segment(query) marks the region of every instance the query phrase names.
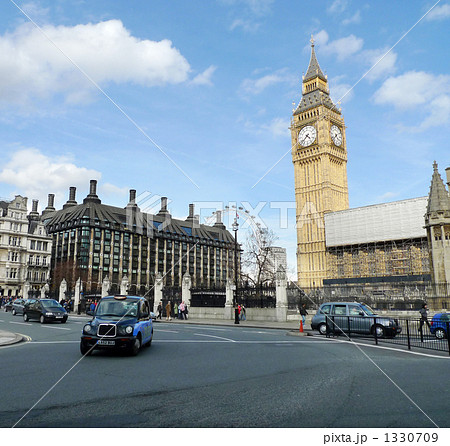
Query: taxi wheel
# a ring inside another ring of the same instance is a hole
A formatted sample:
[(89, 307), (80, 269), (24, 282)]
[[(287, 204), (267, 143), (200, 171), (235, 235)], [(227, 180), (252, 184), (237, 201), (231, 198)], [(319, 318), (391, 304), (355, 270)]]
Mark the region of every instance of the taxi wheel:
[(14, 315), (16, 315), (16, 311), (14, 308), (12, 311), (13, 316)]
[(24, 321), (27, 322), (28, 322), (29, 318), (26, 312), (25, 314), (24, 312), (23, 317)]
[(43, 324), (46, 322), (45, 318), (42, 314), (40, 317), (40, 323)]
[(137, 336), (133, 345), (131, 349), (131, 354), (134, 356), (136, 356), (139, 352), (141, 348), (141, 340), (140, 336)]

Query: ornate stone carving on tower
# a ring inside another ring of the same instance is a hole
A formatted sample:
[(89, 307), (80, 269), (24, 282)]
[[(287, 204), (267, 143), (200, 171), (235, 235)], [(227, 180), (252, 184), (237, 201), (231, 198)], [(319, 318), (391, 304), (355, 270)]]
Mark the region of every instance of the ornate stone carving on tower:
[[(447, 295), (450, 284), (450, 196), (439, 173), (437, 163), (434, 161), (432, 179), (429, 193), (427, 211), (425, 218), (425, 227), (427, 231), (428, 244), (430, 253), (430, 261), (432, 280), (435, 285), (436, 292), (442, 295)], [(447, 184), (450, 190), (450, 167), (446, 168)]]
[(297, 228), (297, 268), (299, 285), (304, 288), (321, 287), (327, 274), (324, 217), (325, 213), (349, 208), (347, 176), (347, 156), (344, 120), (340, 110), (330, 98), (327, 76), (323, 74), (316, 57), (313, 38), (311, 38), (311, 58), (307, 71), (302, 80), (302, 99), (295, 109), (291, 120), (292, 158), (294, 166)]

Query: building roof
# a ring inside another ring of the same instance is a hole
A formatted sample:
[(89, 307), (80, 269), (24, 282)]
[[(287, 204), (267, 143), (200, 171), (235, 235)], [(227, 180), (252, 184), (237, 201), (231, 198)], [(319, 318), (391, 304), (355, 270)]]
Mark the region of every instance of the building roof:
[(141, 234), (167, 236), (176, 235), (194, 240), (202, 239), (206, 241), (218, 241), (228, 243), (234, 243), (234, 238), (224, 225), (211, 226), (200, 224), (194, 219), (189, 217), (185, 220), (173, 219), (169, 212), (154, 214), (142, 213), (138, 207), (129, 205), (125, 208), (121, 208), (103, 204), (97, 199), (85, 199), (82, 204), (70, 206), (57, 211), (47, 213), (44, 217), (46, 226), (50, 234), (75, 227), (85, 226), (105, 228)]
[(309, 65), (305, 76), (304, 77), (303, 82), (305, 82), (316, 77), (320, 78), (326, 82), (327, 80), (320, 67), (315, 54), (314, 45), (314, 41), (312, 37), (311, 42), (311, 56)]
[[(315, 107), (322, 105), (340, 114), (340, 112), (331, 99), (328, 92), (323, 90), (323, 88), (318, 85), (315, 89), (304, 94), (297, 108), (293, 114), (296, 115)], [(315, 54), (313, 37), (311, 40), (311, 56), (309, 65), (306, 74), (303, 78), (303, 84), (317, 77), (319, 78), (327, 84), (328, 83), (327, 78), (323, 73), (320, 67)]]
[(417, 198), (350, 209), (325, 214), (326, 247), (331, 247), (362, 244), (386, 241), (420, 238), (426, 238), (425, 222), (424, 218), (427, 207), (427, 197)]
[(301, 100), (297, 108), (293, 114), (296, 115), (303, 112), (321, 105), (333, 110), (340, 115), (340, 112), (331, 99), (328, 93), (321, 90), (314, 90), (303, 95)]

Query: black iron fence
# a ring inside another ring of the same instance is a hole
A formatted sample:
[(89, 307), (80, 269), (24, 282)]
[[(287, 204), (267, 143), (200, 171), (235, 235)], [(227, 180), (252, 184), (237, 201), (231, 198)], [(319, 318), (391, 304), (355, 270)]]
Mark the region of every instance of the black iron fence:
[(413, 348), (421, 348), (447, 352), (450, 356), (450, 339), (448, 335), (450, 332), (450, 324), (449, 320), (441, 321), (426, 321), (418, 319), (404, 319), (384, 317), (380, 316), (367, 318), (348, 316), (340, 316), (333, 315), (324, 317), (324, 324), (318, 327), (321, 332), (328, 337), (333, 336), (343, 335), (349, 338), (364, 337), (371, 337), (377, 345), (381, 343), (394, 344), (406, 346), (410, 350)]
[(248, 308), (276, 308), (276, 287), (272, 285), (263, 285), (265, 286), (253, 287), (248, 286), (237, 288), (235, 291), (235, 298), (236, 302), (240, 304), (244, 304)]
[(202, 288), (191, 288), (191, 307), (214, 307), (223, 308), (225, 305), (226, 297), (226, 293), (225, 288), (208, 289)]

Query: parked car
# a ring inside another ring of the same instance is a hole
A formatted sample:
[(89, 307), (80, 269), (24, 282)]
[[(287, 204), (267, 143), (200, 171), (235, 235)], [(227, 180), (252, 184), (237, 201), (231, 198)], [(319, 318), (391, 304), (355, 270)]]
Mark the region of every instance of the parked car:
[(438, 313), (433, 316), (430, 325), (430, 329), (431, 333), (435, 335), (435, 337), (439, 339), (443, 339), (447, 337), (447, 323), (450, 323), (450, 313)]
[(57, 321), (63, 323), (67, 322), (68, 316), (66, 311), (56, 300), (52, 299), (42, 299), (38, 300), (27, 301), (24, 306), (23, 313), (23, 318), (25, 322), (26, 322), (32, 319), (38, 319), (42, 324), (48, 322), (53, 321)]
[(23, 310), (26, 300), (22, 298), (17, 298), (12, 302), (10, 311), (11, 311), (13, 315), (19, 314), (23, 314)]
[(388, 317), (379, 316), (368, 306), (364, 304), (355, 302), (329, 302), (321, 305), (311, 321), (311, 326), (313, 330), (317, 330), (324, 335), (327, 333), (327, 322), (328, 324), (328, 330), (337, 333), (354, 333), (371, 335), (375, 335), (380, 338), (385, 337), (394, 337), (401, 332), (401, 328), (398, 323), (398, 320)]
[(126, 350), (133, 355), (137, 355), (142, 346), (150, 346), (153, 338), (153, 326), (152, 319), (148, 302), (145, 298), (137, 296), (108, 296), (101, 299), (96, 307), (95, 312), (89, 311), (86, 313), (94, 318), (83, 327), (80, 345), (80, 350), (82, 355), (90, 355), (94, 349), (117, 349)]

